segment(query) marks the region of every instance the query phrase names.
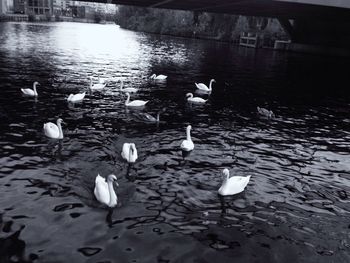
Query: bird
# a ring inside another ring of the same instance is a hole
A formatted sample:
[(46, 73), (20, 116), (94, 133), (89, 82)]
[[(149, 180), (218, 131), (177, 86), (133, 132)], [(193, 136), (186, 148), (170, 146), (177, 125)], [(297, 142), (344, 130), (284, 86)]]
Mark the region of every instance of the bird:
[(159, 123), (160, 121), (160, 114), (166, 110), (164, 107), (162, 110), (158, 111), (156, 117), (153, 116), (147, 113), (145, 113), (141, 112), (136, 115), (137, 118), (143, 121), (153, 123)]
[(47, 137), (55, 139), (63, 139), (64, 136), (63, 133), (61, 125), (62, 122), (63, 124), (63, 120), (60, 118), (58, 119), (57, 120), (57, 125), (51, 122), (45, 123), (43, 126), (44, 132)]
[(214, 80), (216, 79), (211, 79), (209, 85), (209, 87), (206, 85), (202, 83), (195, 83), (195, 84), (197, 88), (198, 89), (203, 91), (210, 92), (212, 91), (212, 83), (217, 81)]
[(188, 152), (193, 150), (194, 148), (194, 144), (191, 138), (191, 136), (190, 132), (192, 127), (190, 126), (192, 125), (188, 125), (186, 129), (186, 140), (183, 140), (180, 146), (182, 150), (183, 151)]
[(100, 78), (100, 76), (98, 76), (98, 83), (103, 84), (107, 84), (108, 80), (107, 78)]
[(27, 96), (35, 97), (39, 96), (38, 95), (36, 88), (37, 85), (40, 85), (40, 83), (36, 81), (33, 84), (33, 89), (28, 89), (30, 88), (25, 89), (21, 89), (22, 93)]
[[(116, 206), (118, 201), (118, 199), (113, 187), (113, 182), (117, 180), (117, 177), (113, 174), (108, 175), (107, 180), (106, 180), (101, 176), (99, 174), (96, 176), (95, 183), (94, 194), (97, 200), (101, 203), (106, 205), (111, 208)], [(116, 181), (116, 185), (119, 186), (119, 185)]]
[(237, 194), (243, 191), (249, 182), (251, 176), (236, 176), (230, 177), (230, 173), (228, 169), (226, 168), (225, 168), (222, 173), (224, 178), (221, 186), (218, 191), (219, 194), (223, 196)]
[(106, 85), (107, 84), (96, 83), (98, 84), (93, 84), (93, 81), (91, 75), (90, 78), (90, 90), (99, 90), (103, 89)]
[(139, 90), (136, 88), (129, 88), (131, 87), (127, 88), (123, 88), (123, 80), (120, 80), (121, 84), (120, 85), (120, 91), (122, 92), (135, 93)]
[(67, 99), (67, 101), (72, 103), (77, 102), (79, 102), (83, 100), (86, 94), (86, 92), (82, 92), (84, 93), (72, 94), (71, 93)]
[(263, 117), (269, 118), (267, 119), (273, 118), (275, 117), (274, 113), (270, 110), (268, 110), (264, 108), (257, 107), (258, 114)]
[(199, 97), (193, 97), (193, 94), (191, 93), (187, 93), (186, 96), (188, 102), (197, 103), (205, 103), (207, 100), (204, 99)]
[(154, 80), (166, 80), (167, 78), (167, 76), (165, 75), (159, 74), (161, 75), (152, 74), (150, 78)]
[(136, 147), (134, 143), (124, 143), (123, 146), (121, 154), (122, 158), (124, 159), (129, 163), (135, 163), (138, 157), (137, 151)]
[(137, 100), (130, 101), (130, 95), (127, 91), (126, 96), (127, 94), (127, 101), (126, 99), (125, 104), (126, 106), (135, 107), (140, 107), (145, 106), (148, 102), (149, 101)]

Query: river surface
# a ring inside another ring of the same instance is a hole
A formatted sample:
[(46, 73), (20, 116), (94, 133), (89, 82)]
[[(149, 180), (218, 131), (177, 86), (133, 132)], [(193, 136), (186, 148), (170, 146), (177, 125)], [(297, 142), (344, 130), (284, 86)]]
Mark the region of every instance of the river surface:
[[(225, 43), (153, 35), (123, 30), (114, 25), (67, 23), (0, 23), (0, 262), (262, 262), (350, 262), (350, 114), (349, 59), (241, 48)], [(95, 176), (99, 173), (104, 177), (114, 172), (120, 185), (116, 189), (120, 201), (113, 211), (96, 202), (93, 192)], [(251, 176), (250, 182), (243, 193), (223, 198), (216, 193), (222, 182), (221, 171), (228, 167), (232, 175)], [(89, 92), (81, 104), (69, 105), (66, 100), (69, 94), (88, 90), (90, 76), (109, 78), (108, 86), (102, 91)], [(145, 108), (138, 110), (127, 109), (118, 84), (122, 78), (125, 87), (140, 88), (130, 99), (150, 100)], [(63, 140), (47, 139), (42, 130), (44, 122), (55, 122), (59, 116), (65, 121)], [(120, 153), (124, 142), (135, 142), (140, 157), (132, 167), (128, 167)], [(195, 150), (183, 160), (179, 146), (186, 135), (187, 124), (192, 124), (192, 134)], [(208, 83), (211, 78), (216, 78), (211, 95), (196, 93), (194, 82)], [(165, 110), (160, 116), (160, 125), (139, 121), (140, 111), (154, 115), (161, 109)], [(189, 91), (209, 100), (202, 106), (189, 105), (184, 97)], [(31, 88), (33, 81), (39, 81), (37, 100), (22, 96), (19, 88)], [(257, 115), (257, 105), (274, 111), (276, 118), (268, 120)], [(156, 83), (148, 80), (152, 73), (168, 75), (167, 83)]]

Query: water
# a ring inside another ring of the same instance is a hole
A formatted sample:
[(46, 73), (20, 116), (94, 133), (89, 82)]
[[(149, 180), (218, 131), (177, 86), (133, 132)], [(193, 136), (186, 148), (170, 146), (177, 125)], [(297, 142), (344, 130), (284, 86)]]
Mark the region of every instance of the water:
[[(225, 43), (158, 36), (122, 30), (113, 25), (66, 23), (32, 24), (27, 23), (0, 23), (0, 145), (0, 262), (294, 262), (350, 262), (349, 208), (350, 182), (350, 131), (350, 90), (348, 86), (349, 59), (238, 48)], [(115, 173), (120, 186), (117, 190), (120, 203), (112, 212), (97, 203), (93, 194), (94, 180), (98, 172), (104, 176)], [(126, 110), (119, 88), (119, 79), (124, 79), (125, 86), (141, 89), (132, 99), (151, 100), (143, 111), (155, 115), (161, 109), (166, 108), (159, 125), (143, 123), (136, 118), (140, 111)], [(216, 194), (222, 179), (220, 174), (223, 168), (229, 168), (234, 175), (253, 175), (244, 193), (222, 199)], [(67, 95), (87, 90), (89, 77), (98, 75), (111, 79), (107, 88), (100, 92), (89, 93), (83, 103), (72, 106), (66, 103)], [(185, 94), (195, 91), (194, 81), (208, 83), (211, 78), (218, 80), (205, 106), (192, 107), (186, 103)], [(44, 122), (55, 120), (63, 117), (65, 138), (61, 142), (43, 137), (42, 127)], [(123, 142), (135, 142), (139, 153), (138, 162), (129, 170), (120, 155)], [(196, 149), (183, 161), (179, 147), (189, 123)], [(38, 99), (24, 98), (19, 89), (31, 87), (34, 80), (40, 82)], [(272, 109), (277, 117), (269, 121), (257, 116), (256, 106)], [(169, 75), (167, 83), (157, 84), (147, 80), (152, 73)]]

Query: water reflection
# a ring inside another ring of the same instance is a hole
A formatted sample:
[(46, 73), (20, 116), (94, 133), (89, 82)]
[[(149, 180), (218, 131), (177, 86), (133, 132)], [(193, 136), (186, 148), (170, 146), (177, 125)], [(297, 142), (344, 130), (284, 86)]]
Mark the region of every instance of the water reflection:
[[(342, 86), (349, 64), (348, 60), (238, 48), (228, 44), (151, 35), (126, 31), (111, 25), (96, 25), (72, 23), (0, 23), (0, 148), (0, 176), (2, 227), (0, 242), (15, 244), (14, 254), (0, 253), (7, 260), (40, 261), (75, 262), (114, 260), (117, 254), (120, 261), (153, 262), (164, 260), (179, 262), (231, 261), (248, 262), (261, 258), (269, 262), (327, 262), (331, 259), (338, 262), (350, 262), (348, 250), (350, 241), (347, 235), (350, 191), (349, 176), (349, 90)], [(114, 210), (107, 210), (94, 199), (93, 188), (97, 172), (104, 176), (112, 173), (117, 175), (120, 187), (116, 189), (120, 202)], [(222, 198), (216, 193), (223, 180), (220, 175), (221, 168), (229, 168), (234, 175), (253, 175), (244, 193), (235, 196)], [(197, 91), (194, 83), (212, 78), (218, 80), (211, 94), (199, 94), (209, 100), (204, 106), (191, 106), (186, 102), (185, 93)], [(89, 92), (82, 103), (71, 105), (65, 100), (69, 94), (88, 90), (90, 76), (112, 79), (103, 91)], [(119, 79), (125, 80), (125, 87), (139, 88), (134, 98), (151, 101), (143, 111), (125, 108), (125, 97), (119, 90)], [(64, 127), (65, 139), (58, 141), (49, 140), (42, 132), (42, 123), (55, 120), (60, 117), (68, 124)], [(132, 166), (127, 165), (120, 155), (123, 143), (132, 140), (137, 146), (140, 159)], [(184, 161), (179, 147), (184, 136), (184, 129), (190, 123), (193, 128), (194, 150)], [(42, 83), (37, 101), (20, 96), (20, 88), (31, 86), (34, 80)], [(139, 121), (145, 112), (155, 117), (162, 110), (160, 125)], [(272, 110), (277, 116), (271, 119), (261, 118), (257, 113), (257, 106)], [(167, 83), (151, 82), (148, 77), (154, 73), (168, 75)]]

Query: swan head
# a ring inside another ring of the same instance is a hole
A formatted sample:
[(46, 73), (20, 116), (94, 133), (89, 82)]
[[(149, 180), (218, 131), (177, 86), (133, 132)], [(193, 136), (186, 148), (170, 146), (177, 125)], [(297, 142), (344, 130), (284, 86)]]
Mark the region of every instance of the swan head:
[[(108, 175), (107, 180), (109, 182), (111, 182), (117, 181), (117, 177), (113, 174), (109, 174), (111, 175)], [(120, 185), (116, 182), (116, 185), (118, 186)]]
[(189, 130), (193, 129), (192, 128), (191, 124), (190, 126), (189, 124), (186, 129)]
[(226, 168), (222, 171), (222, 173), (225, 179), (228, 179), (230, 174), (229, 170)]
[(215, 83), (217, 81), (214, 79), (210, 79), (212, 80), (210, 81)]
[(194, 96), (193, 95), (192, 93), (187, 93), (186, 96), (186, 98), (190, 98)]
[(60, 118), (58, 120), (57, 118), (57, 123), (59, 123), (60, 124), (65, 122)]
[(150, 77), (150, 79), (154, 79), (156, 76), (156, 74), (152, 74)]
[(40, 83), (36, 81), (32, 84), (35, 85), (33, 86), (40, 85)]

